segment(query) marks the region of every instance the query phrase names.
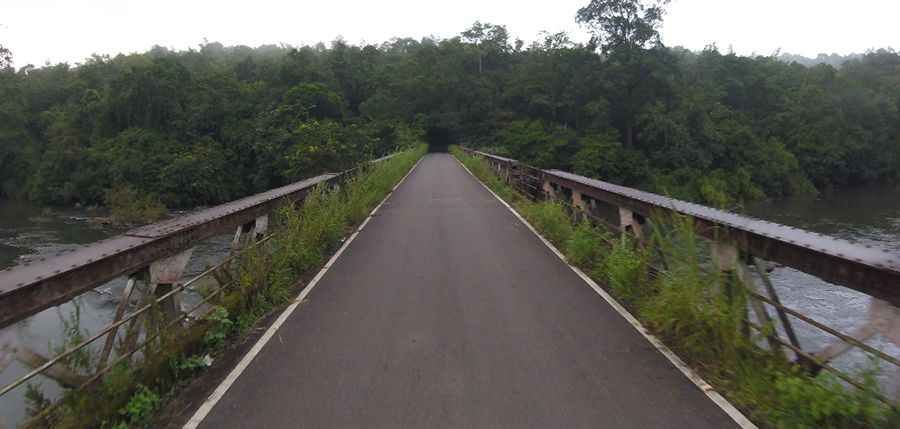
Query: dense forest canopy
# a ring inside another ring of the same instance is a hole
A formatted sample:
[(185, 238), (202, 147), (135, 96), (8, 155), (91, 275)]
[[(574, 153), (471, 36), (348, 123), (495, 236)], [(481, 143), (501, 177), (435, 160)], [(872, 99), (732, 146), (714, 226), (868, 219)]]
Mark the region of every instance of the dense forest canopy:
[(836, 67), (824, 63), (809, 67), (769, 57), (728, 55), (711, 46), (699, 52), (662, 46), (658, 32), (666, 6), (664, 1), (592, 0), (575, 17), (595, 34), (588, 44), (573, 43), (565, 33), (548, 33), (530, 45), (512, 39), (504, 26), (478, 22), (455, 38), (396, 39), (377, 45), (356, 46), (337, 39), (328, 46), (224, 46), (216, 42), (178, 53), (158, 46), (143, 54), (96, 56), (78, 65), (61, 64), (13, 69), (8, 51), (0, 50), (0, 193), (6, 198), (21, 198), (49, 204), (102, 204), (107, 190), (120, 185), (160, 197), (169, 207), (217, 203), (346, 166), (425, 138), (436, 144), (464, 143), (530, 162), (716, 205), (730, 205), (746, 199), (814, 192), (818, 189), (896, 179), (900, 168), (900, 55), (892, 50), (871, 51)]

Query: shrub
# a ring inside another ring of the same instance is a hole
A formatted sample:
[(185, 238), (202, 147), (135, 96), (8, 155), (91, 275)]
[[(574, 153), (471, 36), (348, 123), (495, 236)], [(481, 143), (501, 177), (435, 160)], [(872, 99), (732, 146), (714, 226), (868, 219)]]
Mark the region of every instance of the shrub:
[(141, 383), (125, 407), (120, 412), (121, 415), (126, 417), (131, 425), (143, 423), (149, 418), (152, 411), (156, 408), (160, 401), (159, 396)]
[(644, 283), (643, 279), (645, 272), (644, 262), (641, 254), (635, 249), (633, 241), (623, 234), (613, 245), (603, 265), (602, 277), (604, 281), (616, 296), (629, 303), (634, 303), (647, 292), (642, 290)]
[(112, 217), (115, 222), (127, 224), (142, 223), (152, 222), (164, 218), (168, 210), (155, 195), (149, 194), (141, 194), (137, 191), (127, 186), (121, 185), (108, 190), (105, 196), (105, 203), (110, 208)]
[(569, 239), (566, 243), (566, 254), (572, 264), (590, 270), (603, 264), (604, 258), (604, 251), (607, 247), (606, 240), (609, 235), (599, 228), (592, 226), (589, 221), (584, 220), (575, 227)]

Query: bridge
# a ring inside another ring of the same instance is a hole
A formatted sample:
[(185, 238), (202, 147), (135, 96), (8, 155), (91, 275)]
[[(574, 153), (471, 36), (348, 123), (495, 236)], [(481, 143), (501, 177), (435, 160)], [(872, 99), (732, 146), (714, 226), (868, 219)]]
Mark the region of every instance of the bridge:
[[(184, 427), (642, 427), (703, 428), (754, 427), (752, 423), (646, 329), (602, 287), (568, 262), (506, 203), (496, 196), (449, 153), (432, 153), (424, 156), (255, 342), (201, 400), (184, 407)], [(269, 212), (289, 202), (301, 200), (314, 186), (337, 186), (354, 171), (321, 176), (201, 212), (144, 227), (54, 259), (0, 272), (0, 326), (7, 327), (124, 274), (130, 281), (112, 323), (61, 355), (40, 360), (32, 371), (4, 387), (0, 394), (7, 394), (35, 377), (51, 377), (66, 385), (64, 357), (93, 343), (103, 356), (96, 375), (69, 387), (84, 389), (103, 377), (117, 360), (110, 344), (143, 313), (162, 306), (166, 327), (189, 325), (191, 311), (174, 299), (193, 283), (180, 278), (193, 245), (223, 231), (235, 230), (235, 244), (266, 241)], [(712, 240), (721, 269), (739, 269), (745, 262), (762, 261), (786, 265), (873, 297), (893, 312), (899, 302), (900, 266), (894, 255), (827, 237), (554, 170), (540, 170), (510, 159), (468, 150), (490, 164), (502, 180), (535, 198), (552, 198), (570, 205), (572, 215), (603, 222), (606, 204), (606, 220), (625, 233), (639, 236), (652, 214), (661, 211), (692, 217), (699, 233)], [(822, 356), (803, 350), (788, 319), (814, 325), (847, 344), (895, 364), (897, 359), (849, 334), (834, 329), (781, 304), (768, 281), (752, 294), (758, 322), (781, 323), (768, 344), (842, 375)], [(127, 298), (139, 281), (155, 284), (149, 304), (132, 309)], [(141, 347), (117, 353), (130, 356)], [(215, 266), (202, 275), (215, 275)]]

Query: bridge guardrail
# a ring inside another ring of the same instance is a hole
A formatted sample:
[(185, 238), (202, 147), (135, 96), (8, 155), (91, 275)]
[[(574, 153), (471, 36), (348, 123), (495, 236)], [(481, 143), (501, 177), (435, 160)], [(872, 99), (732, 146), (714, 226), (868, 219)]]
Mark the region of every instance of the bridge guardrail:
[[(189, 249), (194, 243), (239, 227), (246, 233), (255, 229), (257, 233), (265, 232), (267, 220), (266, 216), (285, 203), (302, 199), (307, 192), (320, 184), (335, 182), (354, 172), (356, 168), (341, 173), (321, 175), (186, 215), (139, 227), (116, 236), (75, 249), (58, 253), (54, 258), (42, 258), (36, 263), (28, 263), (0, 270), (0, 329), (47, 308), (69, 300), (116, 277), (132, 274), (159, 261)], [(379, 162), (394, 156), (389, 155), (369, 162)], [(240, 238), (241, 230), (235, 235)]]
[[(81, 389), (97, 381), (118, 363), (134, 355), (188, 318), (201, 319), (209, 312), (195, 315), (234, 283), (228, 279), (220, 279), (217, 274), (242, 252), (267, 242), (273, 236), (267, 232), (270, 215), (283, 205), (302, 200), (310, 191), (320, 185), (337, 186), (368, 164), (375, 164), (393, 158), (393, 153), (339, 173), (324, 174), (230, 202), (170, 219), (132, 229), (122, 234), (47, 258), (0, 270), (0, 331), (41, 311), (68, 301), (114, 279), (126, 276), (127, 282), (111, 323), (78, 343), (49, 358), (21, 345), (0, 344), (0, 372), (5, 366), (3, 355), (8, 354), (32, 370), (0, 388), (0, 398), (39, 375), (48, 376), (64, 387)], [(224, 260), (182, 283), (182, 276), (191, 257), (193, 247), (202, 241), (234, 230), (231, 246), (232, 252)], [(65, 365), (65, 359), (105, 337), (96, 370), (90, 377), (77, 374)], [(189, 308), (182, 308), (179, 296), (195, 283), (209, 276), (215, 277), (218, 287)], [(139, 306), (126, 314), (140, 283), (147, 284)], [(55, 407), (57, 403), (25, 422), (26, 427), (38, 421)], [(117, 338), (121, 341), (119, 354), (110, 362)], [(142, 333), (140, 321), (143, 317), (153, 326)], [(124, 339), (118, 336), (121, 327), (125, 331)]]
[[(698, 234), (712, 241), (711, 249), (719, 269), (736, 271), (751, 286), (748, 290), (751, 307), (760, 324), (749, 323), (759, 332), (766, 332), (761, 324), (772, 323), (765, 306), (773, 307), (786, 339), (778, 332), (766, 334), (769, 347), (780, 353), (783, 347), (796, 355), (798, 361), (816, 366), (831, 372), (849, 384), (865, 390), (864, 384), (829, 364), (830, 360), (853, 346), (900, 369), (900, 360), (864, 342), (875, 334), (881, 334), (900, 348), (900, 333), (891, 331), (890, 327), (900, 325), (900, 255), (828, 236), (675, 199), (558, 170), (542, 170), (514, 160), (461, 146), (466, 153), (485, 159), (501, 178), (532, 199), (552, 199), (567, 205), (574, 216), (585, 216), (614, 228), (640, 236), (647, 220), (677, 215), (688, 217)], [(812, 275), (826, 282), (858, 291), (874, 298), (864, 325), (849, 335), (782, 304), (767, 274), (770, 263), (780, 264)], [(833, 344), (818, 353), (804, 351), (791, 322), (791, 317), (837, 338), (843, 344)], [(598, 202), (610, 206), (617, 212), (618, 222), (611, 222), (596, 214)], [(879, 395), (880, 400), (894, 406), (896, 402)], [(758, 278), (761, 285), (756, 285), (752, 278)], [(899, 384), (896, 398), (900, 399)]]

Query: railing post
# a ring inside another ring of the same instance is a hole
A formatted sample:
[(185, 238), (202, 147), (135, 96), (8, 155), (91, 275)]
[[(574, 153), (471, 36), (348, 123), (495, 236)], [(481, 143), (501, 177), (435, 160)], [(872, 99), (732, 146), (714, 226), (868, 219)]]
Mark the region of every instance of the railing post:
[[(153, 290), (157, 298), (170, 292), (180, 280), (193, 252), (193, 248), (189, 248), (181, 253), (155, 261), (149, 266), (150, 282)], [(164, 317), (164, 322), (170, 321), (179, 316), (181, 311), (180, 300), (180, 293), (175, 293), (168, 299), (159, 304)]]
[(625, 232), (630, 232), (636, 236), (639, 240), (643, 238), (642, 226), (632, 210), (622, 207), (618, 207), (620, 231)]
[[(754, 293), (759, 293), (756, 283), (749, 273), (741, 259), (741, 252), (734, 244), (717, 240), (712, 242), (711, 251), (713, 260), (719, 270), (724, 273), (729, 274), (733, 273), (737, 281)], [(748, 301), (760, 325), (775, 328), (770, 315), (762, 302), (749, 294)], [(767, 342), (772, 352), (784, 358), (784, 352), (776, 337), (777, 331), (766, 335)], [(730, 284), (726, 284), (727, 292), (731, 298), (734, 292)]]
[(572, 189), (572, 204), (575, 209), (573, 214), (576, 222), (580, 222), (585, 214), (587, 210), (586, 204), (580, 191)]
[(545, 195), (545, 198), (549, 200), (556, 200), (556, 191), (553, 183), (548, 180), (544, 179), (542, 185), (542, 189)]
[(235, 251), (241, 249), (244, 245), (247, 239), (246, 234), (253, 230), (255, 227), (255, 220), (237, 226), (231, 245), (232, 250)]
[(254, 235), (253, 240), (257, 241), (264, 237), (267, 231), (269, 215), (263, 215), (263, 216), (257, 217), (254, 222)]

